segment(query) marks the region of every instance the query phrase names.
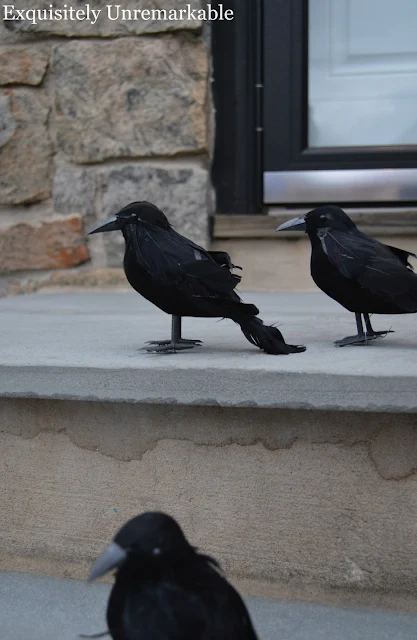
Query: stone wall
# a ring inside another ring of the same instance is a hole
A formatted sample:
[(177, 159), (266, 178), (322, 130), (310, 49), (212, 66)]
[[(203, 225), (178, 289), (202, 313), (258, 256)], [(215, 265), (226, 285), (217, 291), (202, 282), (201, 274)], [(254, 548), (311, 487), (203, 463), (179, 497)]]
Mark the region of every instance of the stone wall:
[(111, 402), (85, 402), (13, 398), (0, 399), (0, 445), (6, 453), (0, 460), (1, 476), (4, 480), (0, 518), (0, 569), (85, 579), (91, 564), (124, 521), (145, 510), (164, 510), (178, 518), (194, 545), (218, 559), (230, 577), (239, 582), (245, 593), (270, 597), (298, 598), (345, 604), (417, 609), (417, 540), (415, 518), (417, 503), (417, 431), (415, 415), (332, 411), (311, 411)]
[[(210, 132), (209, 51), (204, 26), (201, 21), (110, 21), (103, 10), (94, 26), (90, 21), (53, 21), (34, 24), (18, 19), (0, 24), (0, 293), (22, 290), (31, 283), (63, 275), (67, 282), (92, 269), (105, 274), (102, 268), (122, 266), (122, 234), (103, 234), (87, 239), (84, 232), (97, 220), (104, 219), (132, 200), (146, 199), (158, 204), (166, 213), (177, 229), (201, 244), (206, 242), (211, 199), (209, 175)], [(15, 9), (49, 7), (50, 3), (39, 0), (17, 0)], [(141, 2), (141, 8), (160, 8), (156, 0)], [(164, 0), (164, 8), (178, 8), (178, 0)], [(104, 0), (94, 0), (89, 7), (104, 9)], [(123, 8), (137, 8), (137, 3), (124, 0)], [(199, 8), (200, 0), (188, 3)]]

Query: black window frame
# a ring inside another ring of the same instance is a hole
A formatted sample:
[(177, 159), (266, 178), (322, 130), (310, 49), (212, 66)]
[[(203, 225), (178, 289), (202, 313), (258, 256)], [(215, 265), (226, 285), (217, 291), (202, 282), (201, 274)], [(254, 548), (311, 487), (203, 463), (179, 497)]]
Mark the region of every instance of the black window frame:
[(211, 21), (212, 77), (212, 85), (215, 115), (215, 133), (212, 172), (212, 179), (216, 194), (216, 213), (262, 214), (263, 206), (262, 87), (263, 83), (262, 26), (263, 0), (226, 0), (221, 3), (212, 3), (214, 7), (219, 4), (223, 4), (224, 10), (231, 9), (234, 13), (234, 19), (230, 21)]
[(264, 26), (264, 153), (263, 171), (288, 171), (345, 169), (412, 168), (417, 167), (417, 145), (403, 146), (328, 147), (316, 148), (308, 148), (308, 0), (263, 0)]

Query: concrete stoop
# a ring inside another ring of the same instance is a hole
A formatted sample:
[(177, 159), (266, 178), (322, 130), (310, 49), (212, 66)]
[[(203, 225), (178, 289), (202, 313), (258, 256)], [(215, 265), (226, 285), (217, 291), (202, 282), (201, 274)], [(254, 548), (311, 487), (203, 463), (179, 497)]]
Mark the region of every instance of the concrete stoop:
[[(105, 612), (109, 591), (109, 585), (97, 583), (89, 585), (80, 581), (4, 572), (0, 572), (0, 618), (2, 622), (2, 638), (9, 640), (76, 640), (80, 633), (93, 634), (106, 630)], [(315, 604), (271, 599), (247, 598), (246, 602), (260, 640), (416, 640), (417, 615), (389, 610), (381, 611), (343, 607), (332, 607)]]
[(331, 341), (352, 333), (355, 320), (322, 294), (244, 294), (244, 299), (258, 305), (265, 323), (277, 321), (288, 342), (308, 344), (306, 354), (277, 357), (264, 355), (248, 343), (233, 322), (185, 319), (184, 336), (204, 340), (202, 348), (166, 357), (137, 350), (145, 341), (169, 336), (170, 319), (133, 293), (63, 292), (11, 298), (0, 300), (0, 399), (2, 506), (0, 511), (1, 569), (84, 579), (90, 564), (125, 520), (144, 510), (163, 509), (178, 517), (192, 543), (218, 558), (226, 571), (246, 593), (268, 597), (288, 597), (416, 610), (417, 564), (417, 337), (414, 317), (374, 317), (375, 330), (394, 328), (398, 332), (369, 347), (336, 349)]

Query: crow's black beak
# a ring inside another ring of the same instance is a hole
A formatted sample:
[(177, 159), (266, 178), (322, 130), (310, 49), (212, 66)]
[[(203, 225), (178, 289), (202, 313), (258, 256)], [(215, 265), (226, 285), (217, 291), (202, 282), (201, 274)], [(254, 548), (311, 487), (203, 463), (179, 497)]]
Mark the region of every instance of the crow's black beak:
[(120, 227), (117, 216), (114, 216), (104, 221), (99, 223), (92, 228), (88, 233), (88, 235), (96, 233), (120, 230)]
[(88, 581), (91, 582), (104, 575), (113, 569), (120, 567), (126, 560), (128, 554), (121, 546), (114, 542), (112, 542), (107, 547), (98, 559), (97, 559), (92, 568), (89, 576)]
[(305, 221), (304, 217), (299, 217), (290, 220), (282, 224), (276, 228), (276, 231), (285, 231), (283, 230), (292, 231), (305, 231), (306, 229)]

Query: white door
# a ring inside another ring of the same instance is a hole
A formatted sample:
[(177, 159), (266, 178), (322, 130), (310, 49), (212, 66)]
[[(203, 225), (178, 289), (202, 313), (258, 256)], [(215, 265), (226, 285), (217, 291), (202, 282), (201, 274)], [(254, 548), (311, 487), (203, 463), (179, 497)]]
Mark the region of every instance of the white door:
[(362, 146), (375, 145), (417, 145), (417, 0), (309, 0), (309, 122), (308, 147)]

